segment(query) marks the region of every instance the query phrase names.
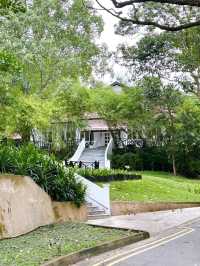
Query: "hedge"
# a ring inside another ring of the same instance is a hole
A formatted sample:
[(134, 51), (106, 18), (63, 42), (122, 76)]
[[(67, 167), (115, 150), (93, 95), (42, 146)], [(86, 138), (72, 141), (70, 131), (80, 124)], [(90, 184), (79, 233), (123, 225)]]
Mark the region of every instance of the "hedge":
[(88, 168), (84, 169), (78, 169), (77, 172), (79, 174), (91, 181), (94, 182), (109, 182), (113, 181), (130, 180), (137, 180), (142, 179), (142, 176), (140, 175), (135, 174), (134, 172), (123, 170), (105, 169), (95, 169)]

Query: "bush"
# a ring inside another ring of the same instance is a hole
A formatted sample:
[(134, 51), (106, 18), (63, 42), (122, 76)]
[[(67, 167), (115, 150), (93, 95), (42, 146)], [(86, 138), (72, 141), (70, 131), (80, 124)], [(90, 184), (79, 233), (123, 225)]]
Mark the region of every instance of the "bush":
[(132, 147), (132, 150), (127, 151), (122, 149), (115, 149), (111, 158), (111, 162), (112, 168), (117, 169), (126, 169), (126, 165), (127, 167), (128, 165), (131, 170), (141, 171), (145, 170), (162, 171), (171, 171), (172, 169), (172, 165), (169, 159), (165, 149), (162, 147), (146, 147), (140, 148)]
[[(126, 169), (127, 164), (131, 170), (138, 171), (150, 170), (155, 171), (162, 171), (173, 172), (172, 161), (167, 152), (167, 147), (163, 146), (159, 147), (160, 146), (146, 146), (139, 148), (131, 146), (133, 148), (123, 149), (115, 149), (111, 158), (111, 164), (112, 168), (117, 169)], [(177, 149), (175, 156), (177, 172), (178, 173), (187, 177), (192, 178), (200, 178), (200, 146), (198, 145), (191, 146), (189, 151), (181, 146), (178, 151)]]
[(187, 152), (179, 151), (179, 152), (176, 157), (176, 162), (177, 168), (179, 173), (185, 176), (192, 178), (199, 178), (200, 176), (200, 151), (199, 147), (193, 147), (193, 150), (189, 152), (185, 153)]
[(89, 168), (83, 169), (83, 168), (77, 170), (77, 173), (93, 182), (108, 182), (112, 181), (129, 180), (137, 180), (142, 178), (141, 175), (137, 175), (134, 173), (129, 171), (123, 170), (105, 169), (93, 169)]
[(0, 148), (0, 173), (9, 173), (17, 175), (24, 175), (29, 176), (42, 188), (50, 195), (53, 200), (58, 201), (73, 201), (78, 207), (84, 202), (85, 192), (85, 187), (79, 182), (74, 178), (74, 169), (66, 169), (62, 164), (58, 163), (54, 157), (50, 156), (39, 150), (38, 150), (34, 145), (31, 144), (17, 148), (13, 146), (1, 145)]

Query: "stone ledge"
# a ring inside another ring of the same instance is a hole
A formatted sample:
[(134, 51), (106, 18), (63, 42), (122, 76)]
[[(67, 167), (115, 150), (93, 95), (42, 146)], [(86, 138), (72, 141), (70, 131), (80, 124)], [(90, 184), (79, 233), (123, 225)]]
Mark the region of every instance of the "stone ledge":
[[(109, 251), (128, 245), (148, 238), (150, 236), (148, 232), (138, 231), (132, 231), (136, 233), (135, 235), (130, 236), (115, 240), (114, 241), (106, 242), (100, 245), (90, 248), (82, 250), (78, 252), (72, 253), (68, 255), (59, 257), (48, 262), (42, 265), (43, 266), (65, 266), (73, 264), (90, 257)], [(119, 229), (123, 230), (127, 229), (123, 229), (119, 228)], [(112, 227), (108, 227), (106, 228), (110, 228)]]
[(119, 201), (115, 201), (111, 203), (111, 212), (113, 216), (124, 215), (125, 215), (148, 212), (153, 212), (167, 210), (172, 210), (185, 208), (200, 207), (200, 202), (139, 202)]

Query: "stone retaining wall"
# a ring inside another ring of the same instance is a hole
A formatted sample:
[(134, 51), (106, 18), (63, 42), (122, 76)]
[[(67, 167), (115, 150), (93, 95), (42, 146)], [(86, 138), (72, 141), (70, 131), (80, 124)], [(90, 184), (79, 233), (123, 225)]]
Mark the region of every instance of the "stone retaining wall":
[(52, 203), (55, 216), (55, 222), (75, 221), (86, 221), (87, 219), (87, 209), (86, 205), (83, 205), (79, 208), (77, 208), (75, 204), (71, 202), (54, 202)]
[(170, 210), (184, 208), (200, 207), (200, 202), (193, 202), (190, 203), (186, 202), (181, 203), (179, 202), (169, 202), (171, 203), (158, 202), (154, 203), (154, 202), (145, 203), (141, 202), (130, 202), (116, 201), (111, 203), (111, 212), (113, 216), (120, 215), (133, 214), (145, 212), (152, 212), (166, 210)]
[(24, 176), (4, 175), (0, 175), (0, 239), (14, 237), (27, 233), (41, 226), (42, 226), (58, 222), (63, 222), (69, 220), (83, 221), (87, 219), (87, 209), (84, 205), (80, 208), (77, 208), (73, 203), (69, 202), (59, 203), (61, 202), (53, 202), (47, 193), (38, 186), (30, 177)]

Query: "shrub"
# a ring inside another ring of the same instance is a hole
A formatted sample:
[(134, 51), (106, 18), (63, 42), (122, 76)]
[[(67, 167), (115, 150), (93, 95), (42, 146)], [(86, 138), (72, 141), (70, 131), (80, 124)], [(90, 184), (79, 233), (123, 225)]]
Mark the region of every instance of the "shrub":
[(106, 182), (124, 180), (135, 180), (143, 178), (140, 176), (142, 175), (137, 175), (134, 173), (129, 171), (123, 170), (105, 169), (93, 169), (89, 168), (83, 169), (77, 169), (77, 173), (85, 177), (91, 181), (96, 182)]
[[(167, 152), (167, 146), (146, 146), (139, 148), (140, 147), (132, 147), (134, 146), (124, 149), (115, 149), (111, 158), (111, 162), (112, 168), (119, 169), (125, 169), (128, 164), (131, 170), (141, 171), (146, 170), (158, 171), (162, 171), (173, 172), (172, 161)], [(177, 150), (175, 155), (177, 172), (178, 173), (187, 177), (192, 178), (200, 178), (200, 145), (194, 145), (187, 149), (181, 147)]]
[(85, 192), (85, 188), (80, 182), (75, 179), (73, 169), (67, 169), (61, 164), (52, 156), (50, 156), (39, 150), (31, 144), (17, 148), (13, 146), (1, 145), (0, 148), (0, 173), (9, 173), (19, 175), (24, 175), (29, 176), (42, 188), (50, 195), (53, 200), (58, 201), (73, 201), (78, 207), (84, 202)]
[(131, 170), (144, 171), (142, 170), (164, 171), (170, 171), (172, 170), (172, 166), (170, 162), (165, 148), (161, 147), (146, 147), (140, 148), (132, 147), (132, 151), (130, 148), (128, 151), (121, 149), (115, 149), (111, 158), (111, 164), (114, 169), (126, 169), (127, 164), (129, 166)]

